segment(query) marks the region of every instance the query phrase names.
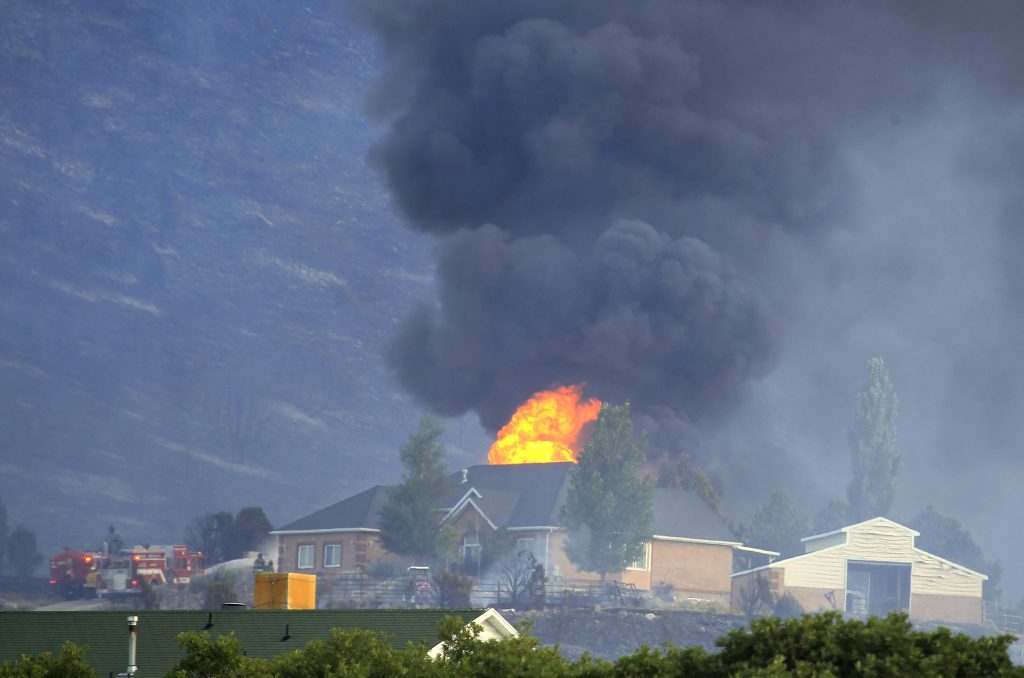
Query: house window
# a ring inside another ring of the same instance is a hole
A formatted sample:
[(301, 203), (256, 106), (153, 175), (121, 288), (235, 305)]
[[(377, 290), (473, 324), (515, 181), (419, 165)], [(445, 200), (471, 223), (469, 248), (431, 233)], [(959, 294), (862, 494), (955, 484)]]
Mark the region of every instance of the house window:
[(535, 554), (534, 547), (535, 549), (535, 538), (519, 538), (516, 542), (516, 553), (524, 553)]
[(315, 545), (299, 545), (297, 551), (297, 569), (313, 569), (315, 564)]
[(636, 570), (647, 571), (649, 568), (650, 562), (650, 553), (651, 547), (649, 542), (645, 542), (642, 546), (640, 553), (637, 559), (630, 564), (626, 569), (631, 570)]
[(324, 557), (323, 564), (324, 568), (332, 568), (341, 566), (341, 544), (326, 544), (324, 548)]
[(462, 549), (463, 551), (463, 560), (466, 565), (479, 563), (481, 545), (479, 541), (479, 535), (475, 533), (468, 533), (464, 536)]

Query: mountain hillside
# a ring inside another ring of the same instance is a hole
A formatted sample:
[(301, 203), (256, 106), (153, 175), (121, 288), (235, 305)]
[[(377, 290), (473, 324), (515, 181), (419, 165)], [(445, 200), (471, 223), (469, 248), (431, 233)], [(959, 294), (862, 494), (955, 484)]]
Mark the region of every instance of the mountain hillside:
[[(68, 544), (94, 547), (110, 522), (130, 541), (179, 541), (187, 519), (203, 511), (261, 504), (277, 525), (369, 483), (393, 480), (399, 471), (396, 452), (419, 412), (397, 389), (379, 357), (382, 345), (409, 304), (431, 292), (427, 242), (394, 219), (381, 181), (363, 160), (375, 130), (363, 114), (368, 78), (374, 70), (374, 46), (334, 2), (163, 3), (156, 0), (11, 1), (5, 4), (0, 31), (0, 392), (0, 493), (13, 518), (36, 529), (45, 551)], [(466, 421), (448, 432), (455, 447), (452, 464), (477, 461), (483, 434)]]

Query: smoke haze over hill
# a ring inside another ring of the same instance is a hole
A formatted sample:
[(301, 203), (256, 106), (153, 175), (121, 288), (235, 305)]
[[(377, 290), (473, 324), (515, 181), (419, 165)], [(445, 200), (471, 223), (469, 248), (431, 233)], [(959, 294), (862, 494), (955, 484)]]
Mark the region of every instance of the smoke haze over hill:
[(738, 518), (776, 488), (787, 487), (808, 511), (846, 487), (846, 431), (869, 356), (884, 355), (902, 403), (898, 442), (907, 457), (896, 511), (905, 519), (929, 503), (964, 520), (992, 558), (1024, 558), (1016, 527), (1024, 518), (1016, 488), (1024, 436), (1024, 298), (1020, 260), (1024, 123), (1024, 6), (1015, 2), (814, 2), (407, 0), (285, 3), (37, 2), (8, 2), (0, 43), (0, 398), (0, 491), (15, 521), (27, 520), (55, 547), (116, 522), (128, 540), (174, 541), (190, 516), (264, 499), (272, 521), (289, 519), (399, 473), (396, 451), (421, 405), (446, 416), (470, 415), (450, 424), (451, 465), (480, 463), (491, 433), (529, 393), (557, 382), (586, 382), (590, 396), (631, 401), (656, 451), (691, 453), (724, 489), (726, 509)]

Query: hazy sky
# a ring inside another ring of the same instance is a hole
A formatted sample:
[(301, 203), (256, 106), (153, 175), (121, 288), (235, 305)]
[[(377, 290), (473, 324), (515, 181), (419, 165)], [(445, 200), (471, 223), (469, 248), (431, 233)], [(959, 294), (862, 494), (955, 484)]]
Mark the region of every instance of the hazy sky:
[(845, 434), (870, 356), (884, 356), (902, 403), (898, 441), (907, 458), (896, 513), (907, 520), (928, 504), (960, 518), (1007, 567), (1024, 553), (1014, 527), (1024, 516), (1018, 493), (1022, 423), (1020, 208), (1024, 5), (1011, 2), (475, 2), (358, 2), (382, 42), (384, 59), (373, 108), (389, 129), (371, 151), (409, 224), (437, 237), (439, 295), (408, 316), (389, 355), (401, 382), (420, 401), (447, 415), (475, 410), (492, 429), (530, 392), (560, 381), (586, 382), (592, 396), (632, 400), (655, 445), (671, 454), (685, 448), (710, 469), (734, 507), (749, 507), (775, 488), (788, 488), (808, 510), (844, 492), (848, 466)]

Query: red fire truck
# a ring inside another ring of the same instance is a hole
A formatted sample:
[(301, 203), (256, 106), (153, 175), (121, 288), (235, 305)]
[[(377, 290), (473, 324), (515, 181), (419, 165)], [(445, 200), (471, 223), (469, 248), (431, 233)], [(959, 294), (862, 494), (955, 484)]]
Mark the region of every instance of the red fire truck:
[(99, 571), (109, 560), (108, 555), (99, 552), (67, 550), (51, 558), (49, 565), (50, 571), (50, 585), (66, 599), (87, 598), (95, 598), (97, 594)]
[(131, 572), (133, 579), (140, 580), (144, 578), (152, 585), (177, 584), (187, 584), (193, 575), (204, 573), (204, 558), (202, 552), (192, 554), (187, 546), (181, 545), (172, 546), (137, 546), (130, 550), (121, 552), (130, 554), (131, 564)]
[(67, 550), (63, 553), (53, 557), (50, 562), (51, 578), (50, 583), (66, 598), (133, 595), (140, 592), (144, 581), (150, 585), (187, 584), (193, 576), (204, 572), (204, 558), (202, 552), (192, 553), (185, 545), (161, 546), (144, 545), (122, 550), (116, 554)]

